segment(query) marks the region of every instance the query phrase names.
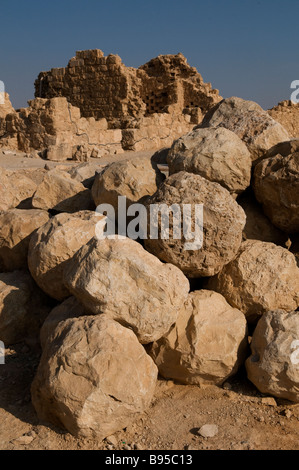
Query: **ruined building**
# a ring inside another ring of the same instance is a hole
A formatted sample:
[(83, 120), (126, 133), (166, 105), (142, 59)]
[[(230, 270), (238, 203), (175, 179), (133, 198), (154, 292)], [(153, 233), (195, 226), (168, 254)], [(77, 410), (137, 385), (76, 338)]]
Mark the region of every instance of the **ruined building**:
[(181, 54), (159, 56), (137, 69), (125, 66), (118, 55), (105, 56), (101, 50), (89, 50), (87, 51), (78, 51), (75, 58), (71, 59), (66, 68), (53, 69), (49, 72), (41, 72), (35, 83), (35, 96), (42, 98), (65, 97), (72, 105), (80, 108), (83, 117), (105, 118), (109, 121), (126, 119), (130, 117), (136, 119), (156, 113), (190, 114), (195, 124), (211, 107), (220, 100), (218, 90), (212, 89), (211, 84), (205, 84), (201, 76), (194, 67), (189, 66), (185, 57)]
[(32, 149), (41, 150), (64, 143), (89, 146), (91, 150), (95, 147), (100, 147), (100, 154), (113, 151), (118, 153), (127, 150), (147, 150), (170, 146), (173, 140), (190, 131), (221, 98), (217, 90), (212, 89), (211, 84), (205, 83), (195, 68), (189, 66), (183, 54), (159, 56), (137, 69), (125, 66), (118, 55), (105, 56), (101, 50), (78, 51), (65, 68), (52, 69), (48, 72), (41, 72), (35, 83), (35, 100), (29, 101), (29, 107), (0, 116), (0, 147), (6, 146), (28, 152)]

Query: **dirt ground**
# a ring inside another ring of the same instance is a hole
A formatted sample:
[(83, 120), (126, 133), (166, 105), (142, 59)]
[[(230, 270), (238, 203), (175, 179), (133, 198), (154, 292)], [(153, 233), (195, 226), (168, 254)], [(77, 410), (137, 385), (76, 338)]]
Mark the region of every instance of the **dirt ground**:
[[(30, 388), (41, 354), (24, 343), (20, 343), (6, 350), (6, 364), (0, 366), (0, 450), (18, 449), (43, 450), (103, 449), (177, 450), (199, 450), (203, 449), (216, 450), (259, 450), (263, 449), (276, 450), (299, 450), (299, 405), (293, 405), (288, 402), (262, 396), (247, 379), (244, 371), (240, 371), (238, 375), (227, 382), (223, 388), (213, 387), (202, 389), (195, 386), (176, 385), (171, 381), (159, 380), (151, 407), (131, 425), (123, 431), (116, 433), (112, 442), (104, 441), (100, 442), (87, 439), (77, 439), (65, 431), (39, 421), (32, 406), (30, 396)], [(39, 159), (30, 159), (23, 156), (4, 155), (0, 153), (0, 166), (11, 169), (42, 169), (47, 162)], [(217, 424), (219, 433), (214, 437), (206, 439), (198, 435), (198, 429), (205, 424)], [(104, 165), (117, 159), (127, 158), (128, 153), (103, 159), (98, 162)], [(74, 165), (73, 161), (66, 165)], [(56, 164), (50, 163), (50, 168)]]
[[(44, 168), (46, 164), (50, 169), (51, 169), (57, 166), (70, 166), (68, 167), (76, 166), (80, 164), (80, 162), (76, 162), (71, 160), (62, 162), (56, 162), (45, 160), (41, 158), (29, 158), (27, 154), (24, 153), (5, 150), (4, 151), (0, 149), (0, 167), (5, 168), (11, 170), (29, 169)], [(123, 160), (132, 157), (130, 156), (138, 157), (142, 156), (146, 156), (150, 157), (156, 152), (152, 151), (147, 151), (145, 152), (126, 152), (118, 154), (110, 154), (106, 156), (100, 158), (94, 159), (96, 158), (90, 159), (90, 162), (98, 162), (100, 166), (104, 166), (115, 161)]]
[[(22, 449), (35, 450), (66, 450), (87, 449), (112, 450), (116, 449), (165, 450), (255, 450), (268, 449), (299, 450), (299, 405), (293, 405), (286, 401), (264, 398), (247, 380), (243, 371), (226, 383), (224, 388), (210, 387), (203, 389), (193, 386), (178, 385), (170, 381), (158, 380), (155, 397), (150, 408), (125, 430), (115, 434), (115, 443), (111, 444), (105, 440), (100, 442), (87, 439), (77, 439), (65, 431), (39, 421), (30, 400), (30, 388), (39, 360), (39, 353), (32, 351), (24, 342), (6, 350), (6, 365), (0, 365), (0, 450)], [(216, 424), (219, 430), (217, 435), (213, 438), (206, 439), (198, 435), (197, 431), (203, 424)]]

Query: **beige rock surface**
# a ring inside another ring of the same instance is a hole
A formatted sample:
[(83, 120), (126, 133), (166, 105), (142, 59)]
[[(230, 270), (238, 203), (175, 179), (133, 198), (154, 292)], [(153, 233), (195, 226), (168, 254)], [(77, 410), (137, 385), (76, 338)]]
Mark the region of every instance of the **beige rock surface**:
[(21, 202), (33, 196), (34, 192), (35, 192), (37, 187), (35, 183), (30, 179), (23, 175), (13, 171), (5, 170), (0, 167), (0, 192), (1, 196), (0, 203), (0, 210), (6, 210), (17, 207)]
[(246, 144), (250, 152), (253, 161), (262, 156), (266, 151), (279, 142), (289, 140), (289, 135), (282, 125), (277, 122), (265, 111), (256, 103), (252, 101), (247, 101), (236, 97), (232, 97), (223, 100), (207, 113), (200, 127), (224, 127), (236, 133)]
[(270, 150), (271, 156), (262, 160), (255, 168), (253, 186), (257, 200), (262, 204), (265, 213), (276, 227), (288, 233), (299, 232), (299, 140), (289, 144), (287, 143), (279, 145)]
[(39, 418), (64, 427), (74, 435), (102, 439), (124, 428), (149, 406), (153, 396), (157, 378), (157, 368), (138, 341), (133, 332), (104, 315), (95, 317), (82, 317), (61, 322), (45, 346), (39, 367), (32, 386), (32, 401)]
[(40, 337), (42, 349), (45, 349), (48, 342), (52, 339), (52, 335), (55, 334), (55, 330), (60, 323), (65, 321), (69, 319), (73, 319), (78, 317), (87, 316), (88, 312), (78, 301), (75, 297), (69, 297), (64, 301), (53, 309), (49, 314), (45, 320), (40, 331)]
[(87, 245), (82, 247), (64, 270), (64, 282), (69, 291), (90, 311), (96, 314), (104, 313), (133, 330), (141, 343), (149, 343), (162, 337), (176, 321), (180, 307), (187, 297), (189, 290), (189, 282), (180, 270), (173, 265), (161, 263), (158, 259), (143, 249), (139, 243), (127, 238), (98, 240), (94, 238)]
[(95, 234), (95, 230), (96, 224), (100, 219), (99, 215), (90, 211), (82, 211), (72, 214), (63, 213), (57, 215), (51, 219), (32, 236), (29, 244), (28, 261), (28, 266), (33, 277), (42, 290), (52, 297), (58, 300), (62, 300), (70, 295), (68, 290), (63, 283), (63, 270), (65, 266), (78, 250), (90, 240)]
[(159, 184), (163, 181), (162, 175), (148, 157), (142, 158), (135, 158), (124, 161), (116, 162), (109, 165), (96, 177), (92, 190), (92, 195), (96, 206), (107, 203), (112, 205), (117, 213), (118, 205), (118, 196), (125, 196), (127, 199), (127, 208), (135, 202), (139, 201), (142, 197), (149, 196), (155, 193)]
[(84, 187), (81, 183), (72, 178), (67, 172), (55, 169), (47, 172), (42, 182), (38, 187), (33, 197), (32, 202), (33, 208), (48, 210), (54, 210), (60, 212), (64, 212), (73, 213), (82, 210), (88, 210), (92, 208), (92, 200), (90, 191)]
[(103, 170), (103, 166), (97, 161), (95, 162), (87, 162), (77, 165), (70, 170), (68, 172), (72, 178), (81, 183), (87, 188), (90, 189), (92, 188), (95, 178), (96, 174), (101, 172)]
[(49, 219), (49, 215), (47, 212), (40, 210), (30, 210), (13, 209), (0, 212), (0, 271), (13, 271), (27, 268), (27, 259), (30, 237), (34, 231), (46, 223)]
[(262, 393), (289, 400), (298, 403), (299, 399), (299, 312), (287, 312), (280, 310), (266, 312), (259, 321), (252, 338), (251, 346), (252, 354), (246, 362), (246, 366), (248, 377)]
[[(165, 204), (169, 207), (173, 204), (179, 204), (182, 213), (186, 210), (183, 205), (190, 204), (192, 208), (192, 219), (195, 223), (195, 205), (203, 204), (203, 246), (194, 244), (191, 248), (185, 245), (186, 241), (185, 237), (178, 239), (173, 239), (173, 221), (170, 217), (170, 239), (157, 239), (145, 239), (145, 248), (165, 262), (171, 263), (178, 267), (189, 277), (202, 277), (211, 276), (219, 272), (225, 264), (229, 263), (236, 255), (242, 240), (242, 231), (245, 225), (246, 218), (243, 210), (232, 197), (229, 192), (217, 183), (210, 182), (199, 175), (183, 172), (179, 172), (166, 179), (160, 186), (157, 192), (147, 200), (146, 204), (149, 212), (151, 204)], [(150, 233), (150, 226), (156, 223), (151, 216), (149, 222), (148, 233)], [(161, 230), (161, 221), (158, 222), (159, 230)], [(182, 226), (181, 220), (175, 220)], [(194, 232), (194, 223), (191, 231)]]
[(231, 305), (240, 310), (246, 315), (248, 321), (253, 322), (266, 312), (270, 310), (282, 309), (288, 311), (295, 310), (299, 305), (299, 270), (294, 255), (286, 249), (271, 243), (264, 242), (253, 240), (248, 240), (241, 245), (238, 256), (227, 265), (223, 269), (219, 274), (208, 281), (208, 287), (222, 294)]
[(235, 133), (222, 127), (217, 128), (199, 128), (184, 136), (174, 142), (168, 154), (167, 160), (169, 165), (169, 171), (170, 175), (182, 171), (198, 174), (210, 181), (216, 182), (220, 184), (233, 194), (239, 194), (245, 190), (250, 184), (252, 163), (250, 154), (246, 146)]
[(0, 340), (4, 342), (5, 346), (7, 347), (20, 341), (38, 341), (39, 329), (50, 310), (46, 305), (45, 299), (42, 293), (35, 284), (27, 271), (15, 271), (14, 272), (4, 273), (0, 273)]
[(182, 383), (202, 385), (215, 384), (221, 385), (229, 376), (235, 373), (246, 356), (247, 338), (247, 329), (246, 320), (242, 312), (231, 307), (226, 301), (222, 295), (211, 291), (202, 290), (190, 293), (187, 300), (181, 309), (176, 323), (168, 334), (153, 344), (150, 354), (158, 367), (160, 373), (163, 377), (173, 379)]

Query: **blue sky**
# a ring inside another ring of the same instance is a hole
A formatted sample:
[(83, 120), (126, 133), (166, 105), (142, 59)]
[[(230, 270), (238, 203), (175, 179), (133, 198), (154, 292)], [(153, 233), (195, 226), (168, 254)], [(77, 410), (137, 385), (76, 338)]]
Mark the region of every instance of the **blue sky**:
[(119, 54), (127, 66), (138, 67), (159, 54), (169, 54), (181, 52), (187, 57), (189, 64), (196, 67), (206, 82), (211, 82), (214, 88), (218, 88), (223, 97), (237, 96), (259, 102), (265, 109), (271, 107), (279, 101), (290, 98), (290, 83), (299, 78), (299, 0), (150, 0), (54, 0), (50, 1), (36, 0), (0, 0), (0, 25), (0, 78), (5, 84), (15, 107), (25, 106), (34, 94), (33, 84), (39, 72), (54, 67), (64, 67), (77, 50), (100, 48), (107, 55), (111, 53)]

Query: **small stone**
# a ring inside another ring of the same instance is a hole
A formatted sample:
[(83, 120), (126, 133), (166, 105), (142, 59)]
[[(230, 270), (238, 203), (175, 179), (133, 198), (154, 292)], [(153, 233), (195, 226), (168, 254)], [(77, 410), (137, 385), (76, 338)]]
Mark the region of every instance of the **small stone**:
[(34, 437), (28, 435), (24, 435), (14, 440), (13, 442), (17, 444), (23, 445), (27, 445), (31, 443), (34, 439)]
[(261, 403), (268, 406), (277, 406), (276, 400), (272, 397), (265, 397), (261, 399)]
[(199, 435), (205, 438), (210, 438), (215, 437), (218, 433), (218, 426), (213, 424), (206, 424), (201, 427), (198, 432)]
[(262, 416), (256, 418), (257, 420), (257, 421), (261, 422), (265, 422), (265, 418)]
[(129, 445), (125, 445), (124, 444), (123, 449), (129, 451), (127, 450), (131, 450), (131, 447)]
[(283, 413), (286, 418), (290, 419), (292, 416), (293, 415), (291, 410), (287, 409), (283, 411)]
[(115, 447), (118, 445), (118, 441), (117, 438), (113, 435), (109, 436), (106, 439), (106, 440), (108, 443), (109, 444), (110, 444)]
[(134, 445), (134, 449), (137, 450), (144, 450), (142, 445), (139, 443), (135, 443)]

